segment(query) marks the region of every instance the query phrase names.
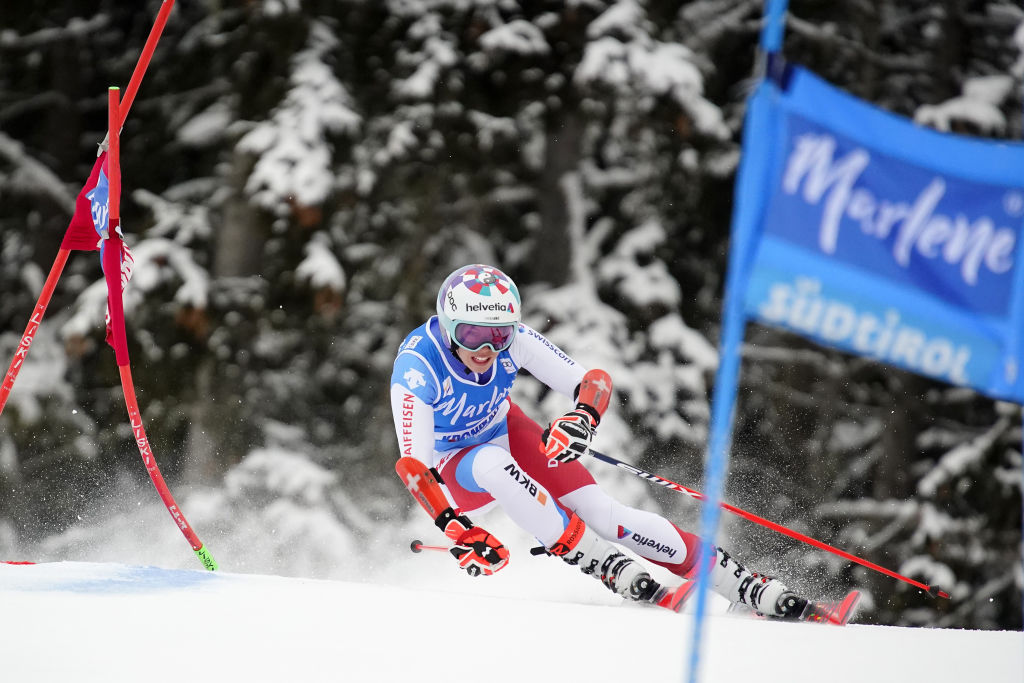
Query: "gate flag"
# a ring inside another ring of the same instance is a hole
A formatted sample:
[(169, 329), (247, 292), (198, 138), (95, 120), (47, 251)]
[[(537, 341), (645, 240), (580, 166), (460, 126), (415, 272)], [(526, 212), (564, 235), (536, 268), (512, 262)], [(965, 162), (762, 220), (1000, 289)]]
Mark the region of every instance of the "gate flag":
[[(842, 92), (799, 66), (787, 64), (781, 54), (787, 0), (767, 0), (760, 44), (765, 76), (747, 103), (742, 154), (735, 186), (730, 251), (723, 306), (719, 364), (713, 394), (701, 522), (702, 542), (714, 544), (728, 460), (740, 367), (740, 348), (748, 319), (787, 329), (821, 343), (1002, 399), (1024, 404), (1021, 331), (1024, 317), (1024, 145), (954, 136), (923, 128)], [(709, 567), (700, 566), (688, 681), (697, 683)]]
[[(101, 150), (86, 182), (76, 199), (76, 207), (61, 244), (61, 249), (89, 251), (100, 250), (101, 263), (105, 271), (104, 253), (109, 240), (102, 239), (102, 235), (107, 232), (109, 220), (109, 198), (108, 151), (101, 144)], [(123, 293), (133, 273), (134, 257), (123, 240), (115, 240), (120, 251), (120, 288)], [(120, 365), (127, 361), (127, 343), (114, 338), (111, 310), (109, 302), (105, 313), (106, 329), (106, 340), (114, 349)], [(123, 317), (123, 309), (119, 315)]]
[(777, 79), (764, 79), (749, 104), (745, 153), (757, 146), (758, 169), (751, 168), (748, 200), (760, 209), (746, 226), (734, 225), (737, 247), (751, 258), (742, 302), (745, 317), (796, 332), (817, 342), (957, 385), (971, 387), (992, 397), (1024, 403), (1024, 370), (1021, 365), (1024, 306), (1024, 145), (967, 138), (925, 129), (846, 94), (797, 65), (786, 65)]

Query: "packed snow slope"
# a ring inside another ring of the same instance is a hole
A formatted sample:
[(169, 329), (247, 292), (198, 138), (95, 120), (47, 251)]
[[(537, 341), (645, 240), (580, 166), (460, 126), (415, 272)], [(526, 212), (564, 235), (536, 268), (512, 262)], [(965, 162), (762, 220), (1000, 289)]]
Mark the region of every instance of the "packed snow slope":
[[(489, 584), (465, 577), (466, 592), (451, 583), (438, 588), (171, 569), (114, 563), (58, 562), (32, 565), (0, 565), (0, 681), (148, 681), (304, 681), (548, 681), (685, 682), (692, 616), (622, 603), (546, 596), (487, 594)], [(1024, 633), (994, 632), (779, 623), (715, 613), (708, 618), (701, 681), (900, 681), (1016, 683), (1024, 679)]]

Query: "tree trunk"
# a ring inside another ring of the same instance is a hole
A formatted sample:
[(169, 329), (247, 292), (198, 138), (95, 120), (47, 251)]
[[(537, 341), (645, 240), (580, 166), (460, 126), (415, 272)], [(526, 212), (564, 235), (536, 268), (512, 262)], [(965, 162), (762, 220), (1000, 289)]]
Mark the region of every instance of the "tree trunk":
[(542, 248), (538, 250), (532, 262), (534, 270), (530, 277), (550, 282), (554, 287), (563, 284), (569, 279), (570, 251), (568, 226), (569, 214), (561, 182), (565, 174), (578, 169), (581, 150), (582, 123), (578, 114), (570, 108), (566, 108), (555, 120), (549, 130), (545, 156), (545, 164), (540, 178), (538, 201), (543, 235), (541, 240)]
[[(237, 438), (243, 427), (241, 415), (231, 405), (239, 402), (230, 400), (237, 388), (218, 371), (216, 352), (205, 354), (195, 370), (196, 397), (190, 409), (191, 414), (188, 438), (188, 457), (183, 467), (184, 479), (192, 483), (208, 483), (214, 481), (245, 454), (237, 453)], [(243, 188), (251, 167), (251, 160), (246, 155), (236, 154), (227, 181), (234, 191), (224, 208), (224, 220), (216, 234), (211, 272), (211, 289), (216, 291), (216, 282), (230, 278), (247, 278), (261, 273), (261, 260), (268, 231), (267, 218), (247, 201)], [(214, 311), (210, 317), (217, 321), (223, 312)]]

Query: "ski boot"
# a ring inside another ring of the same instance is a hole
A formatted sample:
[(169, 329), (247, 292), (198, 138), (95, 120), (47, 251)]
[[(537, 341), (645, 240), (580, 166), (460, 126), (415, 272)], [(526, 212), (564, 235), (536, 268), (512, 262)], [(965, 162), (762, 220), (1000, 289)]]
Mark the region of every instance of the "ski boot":
[(641, 565), (621, 552), (612, 544), (587, 527), (577, 515), (573, 515), (564, 533), (547, 551), (573, 566), (578, 566), (584, 574), (592, 575), (602, 581), (605, 586), (622, 597), (636, 601), (651, 602), (662, 588)]

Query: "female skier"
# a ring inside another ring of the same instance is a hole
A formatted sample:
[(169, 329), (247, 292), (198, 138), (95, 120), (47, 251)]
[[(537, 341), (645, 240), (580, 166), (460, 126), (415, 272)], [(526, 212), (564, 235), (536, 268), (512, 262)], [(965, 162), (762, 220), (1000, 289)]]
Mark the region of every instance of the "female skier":
[[(508, 564), (509, 551), (492, 535), (469, 520), (497, 504), (518, 525), (538, 539), (548, 552), (600, 579), (610, 589), (623, 597), (678, 609), (695, 582), (689, 581), (676, 590), (661, 587), (641, 565), (623, 553), (616, 543), (683, 578), (692, 578), (700, 554), (698, 538), (658, 515), (624, 505), (607, 494), (578, 459), (585, 454), (610, 400), (611, 378), (601, 369), (586, 370), (534, 329), (521, 322), (521, 297), (512, 279), (495, 267), (478, 264), (458, 268), (446, 278), (436, 297), (436, 314), (409, 334), (399, 348), (391, 380), (391, 400), (401, 456), (395, 468), (412, 494), (453, 544), (450, 552), (471, 575), (491, 575)], [(826, 606), (798, 596), (779, 581), (750, 572), (720, 548), (715, 547), (710, 585), (715, 592), (764, 616), (811, 619)], [(574, 402), (574, 408), (543, 429), (510, 400), (510, 390), (520, 368)]]

